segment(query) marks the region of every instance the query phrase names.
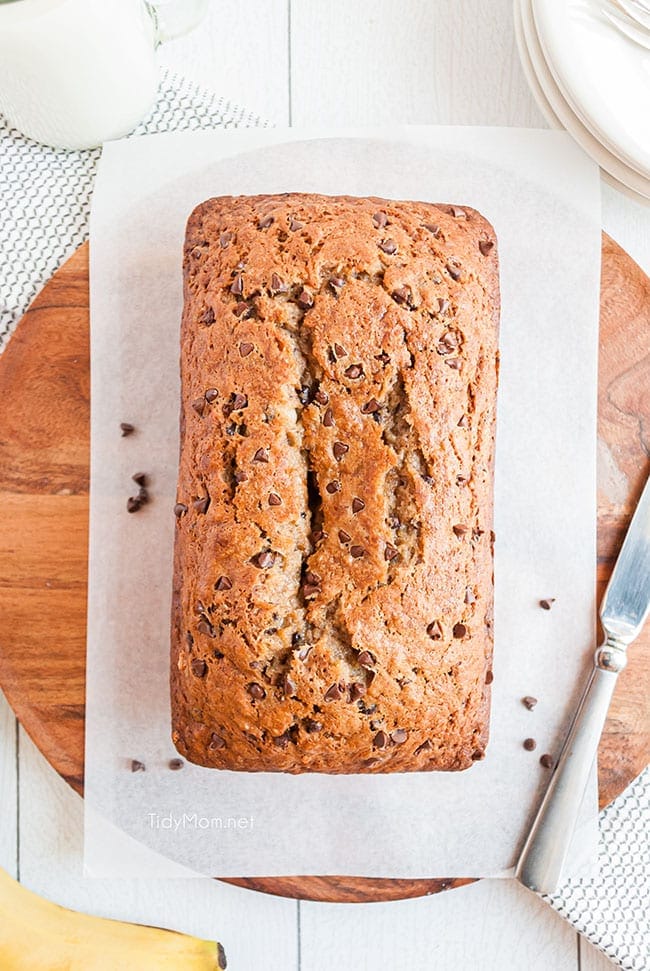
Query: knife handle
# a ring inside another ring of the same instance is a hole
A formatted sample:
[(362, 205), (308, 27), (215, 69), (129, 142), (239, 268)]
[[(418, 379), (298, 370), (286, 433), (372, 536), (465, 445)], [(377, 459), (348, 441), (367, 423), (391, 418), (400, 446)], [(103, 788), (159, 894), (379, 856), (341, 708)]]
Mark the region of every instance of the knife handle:
[(557, 765), (520, 856), (515, 871), (516, 878), (532, 890), (542, 893), (553, 893), (558, 885), (574, 831), (581, 803), (597, 750), (618, 674), (627, 665), (626, 646), (616, 638), (608, 637), (607, 641), (594, 654), (594, 667), (559, 757)]

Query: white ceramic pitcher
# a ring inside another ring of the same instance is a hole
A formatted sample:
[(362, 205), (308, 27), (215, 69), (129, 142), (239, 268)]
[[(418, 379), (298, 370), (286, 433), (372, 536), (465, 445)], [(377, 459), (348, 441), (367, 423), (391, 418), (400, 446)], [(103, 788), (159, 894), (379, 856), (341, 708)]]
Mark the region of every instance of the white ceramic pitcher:
[(153, 4), (142, 0), (0, 0), (0, 112), (11, 125), (29, 137), (57, 148), (76, 149), (90, 148), (127, 133), (147, 114), (155, 99), (158, 80), (155, 49), (159, 43), (185, 32), (197, 24), (204, 14), (208, 0), (162, 0)]

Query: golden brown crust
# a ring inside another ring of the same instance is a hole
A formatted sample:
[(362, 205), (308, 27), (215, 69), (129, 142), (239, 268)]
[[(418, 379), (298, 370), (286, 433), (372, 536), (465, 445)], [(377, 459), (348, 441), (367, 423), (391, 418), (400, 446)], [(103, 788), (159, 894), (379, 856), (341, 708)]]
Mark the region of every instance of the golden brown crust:
[(181, 339), (182, 407), (172, 622), (171, 683), (174, 742), (182, 756), (201, 765), (238, 770), (347, 773), (466, 768), (483, 755), (487, 741), (492, 640), (492, 482), (499, 304), (497, 252), (493, 228), (474, 209), (375, 199), (291, 195), (212, 198), (195, 209), (188, 221), (184, 262), (185, 296)]

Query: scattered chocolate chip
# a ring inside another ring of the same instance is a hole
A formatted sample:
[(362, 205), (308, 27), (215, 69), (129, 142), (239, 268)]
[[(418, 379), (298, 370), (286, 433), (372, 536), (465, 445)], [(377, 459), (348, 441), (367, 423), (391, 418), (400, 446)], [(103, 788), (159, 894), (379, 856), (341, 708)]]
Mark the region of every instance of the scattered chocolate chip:
[(350, 534), (343, 530), (338, 530), (338, 537), (341, 543), (346, 544), (350, 542), (351, 538)]
[(225, 748), (226, 744), (225, 740), (221, 736), (216, 733), (212, 733), (210, 737), (210, 741), (207, 747), (212, 750), (217, 750)]
[(147, 478), (146, 473), (138, 472), (132, 475), (132, 480), (137, 484), (144, 487), (147, 483)]
[(173, 771), (177, 771), (181, 770), (184, 766), (184, 761), (179, 758), (173, 758), (168, 763), (168, 768)]
[(430, 232), (436, 237), (439, 237), (440, 229), (438, 225), (427, 223), (428, 224), (423, 224), (423, 228), (427, 229)]
[(349, 691), (350, 703), (353, 703), (365, 696), (366, 692), (366, 685), (360, 682), (355, 682), (349, 685)]
[(130, 765), (131, 772), (141, 772), (145, 771), (145, 765), (141, 760), (132, 759)]
[(389, 738), (386, 732), (380, 730), (376, 734), (373, 740), (373, 747), (376, 748), (382, 749), (388, 746), (389, 742)]
[(254, 556), (251, 561), (254, 565), (260, 569), (267, 569), (273, 566), (275, 559), (275, 554), (269, 550), (265, 550)]
[(197, 658), (193, 658), (190, 664), (191, 670), (193, 675), (199, 678), (203, 678), (207, 672), (207, 665), (204, 659)]
[(240, 393), (236, 393), (232, 396), (231, 407), (231, 411), (235, 411), (242, 410), (248, 406), (248, 400), (246, 395)]
[(140, 498), (136, 496), (137, 497), (128, 497), (126, 506), (128, 513), (134, 513), (138, 511), (142, 506), (142, 502)]
[(531, 738), (526, 738), (523, 743), (524, 749), (528, 751), (534, 751), (536, 748), (537, 743), (536, 743), (535, 739)]
[(459, 207), (452, 206), (448, 208), (448, 212), (454, 216), (454, 218), (467, 219), (467, 214), (465, 210)]
[(197, 631), (210, 637), (213, 638), (216, 636), (216, 632), (213, 626), (207, 618), (203, 617), (197, 625)]
[(250, 315), (248, 312), (252, 310), (248, 303), (242, 301), (237, 303), (233, 309), (233, 314), (239, 318), (243, 318)]
[(468, 427), (468, 419), (467, 417), (464, 413), (459, 420), (457, 424), (457, 427), (465, 428)]
[(458, 639), (462, 639), (466, 636), (467, 632), (466, 626), (462, 623), (458, 623), (454, 625), (452, 632), (454, 638)]
[(127, 437), (135, 431), (135, 427), (133, 424), (126, 422), (120, 422), (121, 436), (123, 437)]
[(333, 347), (334, 356), (334, 360), (338, 360), (340, 358), (347, 356), (347, 352), (345, 348), (343, 348), (339, 343), (335, 343)]
[(244, 358), (248, 356), (252, 353), (254, 349), (254, 345), (249, 342), (241, 342), (239, 346), (239, 352), (241, 357)]
[(340, 461), (345, 454), (349, 451), (349, 445), (340, 441), (336, 441), (333, 445), (333, 453), (336, 460)]
[(378, 244), (380, 249), (384, 252), (389, 255), (394, 255), (397, 251), (397, 245), (394, 240), (390, 239), (384, 239)]
[(230, 292), (234, 295), (243, 295), (243, 278), (241, 274), (238, 274), (234, 279), (230, 287)]
[(188, 506), (183, 503), (177, 502), (173, 509), (175, 517), (180, 518), (185, 515), (188, 511)]
[(226, 249), (234, 238), (234, 234), (230, 232), (226, 232), (220, 235), (219, 243), (222, 249)]
[(210, 504), (210, 496), (202, 497), (194, 500), (192, 504), (197, 513), (204, 514), (207, 510)]
[(326, 491), (330, 494), (334, 494), (340, 491), (341, 487), (340, 482), (336, 481), (330, 481), (326, 486)]
[(364, 414), (373, 414), (379, 411), (381, 406), (377, 400), (373, 397), (361, 407), (361, 412)]
[(269, 463), (269, 457), (268, 448), (261, 447), (257, 449), (253, 456), (253, 461), (261, 463)]
[(305, 718), (303, 722), (304, 728), (307, 733), (312, 734), (317, 733), (321, 731), (323, 727), (322, 723), (316, 720), (309, 718)]
[(248, 480), (248, 475), (245, 471), (241, 470), (234, 473), (234, 480), (237, 485)]
[(286, 293), (289, 289), (289, 285), (282, 280), (277, 273), (274, 272), (271, 277), (271, 286), (270, 288), (273, 293)]
[(472, 604), (476, 602), (476, 598), (472, 589), (468, 586), (466, 589), (464, 601), (468, 605)]
[(361, 558), (366, 555), (366, 550), (362, 546), (358, 545), (354, 545), (350, 547), (350, 553), (353, 558)]
[(460, 371), (462, 368), (462, 359), (455, 357), (457, 358), (445, 358), (445, 362), (451, 369)]
[(492, 670), (488, 670), (486, 673), (485, 678), (485, 683), (486, 685), (490, 685), (493, 683), (494, 679), (494, 675)]
[(319, 388), (314, 394), (314, 401), (318, 403), (324, 405), (328, 404), (329, 400), (329, 396), (326, 392)]
[(389, 562), (396, 558), (399, 554), (398, 550), (390, 543), (386, 543), (384, 551), (384, 559)]
[(354, 497), (352, 503), (352, 509), (353, 515), (365, 509), (366, 504), (365, 501), (358, 497)]
[(268, 215), (261, 220), (258, 224), (258, 229), (263, 230), (268, 228), (272, 225), (274, 221), (274, 217), (272, 215)]
[(522, 698), (522, 702), (527, 709), (532, 711), (536, 706), (538, 702), (538, 699), (532, 696), (526, 696)]
[(330, 686), (324, 696), (325, 701), (338, 701), (343, 698), (345, 691), (345, 685), (341, 683), (335, 683)]
[(330, 286), (335, 292), (340, 289), (344, 287), (346, 282), (344, 278), (335, 276), (330, 278), (329, 283)]
[(539, 601), (539, 605), (542, 609), (546, 610), (550, 610), (556, 598), (546, 598), (548, 599), (543, 599)]
[(214, 586), (215, 590), (221, 591), (228, 590), (232, 589), (232, 580), (227, 576), (223, 575), (219, 577)]
[(331, 407), (328, 407), (325, 412), (323, 418), (322, 424), (326, 427), (331, 427), (335, 425), (335, 421), (333, 415)]
[(376, 659), (370, 651), (365, 650), (360, 652), (358, 656), (357, 660), (360, 666), (370, 670), (376, 663)]
[(282, 504), (282, 500), (280, 496), (273, 492), (268, 495), (268, 502), (269, 506), (278, 506)]
[(408, 738), (408, 734), (405, 730), (401, 729), (397, 729), (391, 733), (391, 740), (396, 744), (401, 744), (405, 742)]
[(297, 231), (303, 228), (303, 223), (300, 222), (293, 217), (292, 216), (289, 226), (289, 230), (293, 232)]
[(459, 280), (462, 272), (462, 269), (459, 264), (449, 261), (446, 265), (446, 269), (449, 274), (453, 280)]
[(554, 764), (554, 760), (551, 754), (545, 753), (540, 757), (539, 761), (542, 766), (547, 769), (553, 768)]
[(358, 364), (353, 364), (344, 369), (344, 375), (351, 379), (356, 379), (362, 377), (364, 373), (362, 365)]
[(297, 298), (298, 304), (304, 309), (310, 309), (314, 303), (314, 299), (313, 295), (309, 293), (306, 289), (303, 289)]
[(433, 621), (427, 626), (426, 631), (429, 637), (434, 640), (440, 640), (443, 635), (442, 627), (439, 621)]
[(193, 400), (191, 404), (193, 409), (201, 416), (204, 411), (206, 402), (205, 397), (201, 397)]
[(479, 249), (482, 255), (486, 256), (490, 253), (494, 246), (494, 241), (487, 239), (483, 239), (478, 242)]
[(382, 211), (378, 211), (372, 217), (374, 226), (378, 229), (383, 228), (388, 224), (388, 218), (386, 213)]
[(469, 530), (468, 526), (461, 524), (457, 524), (452, 527), (454, 533), (457, 537), (461, 538), (466, 535)]
[(219, 393), (216, 388), (210, 388), (205, 391), (204, 395), (205, 401), (209, 404), (213, 403), (217, 398)]
[(215, 320), (215, 315), (214, 311), (212, 307), (208, 307), (203, 313), (200, 318), (200, 322), (207, 326), (211, 326)]

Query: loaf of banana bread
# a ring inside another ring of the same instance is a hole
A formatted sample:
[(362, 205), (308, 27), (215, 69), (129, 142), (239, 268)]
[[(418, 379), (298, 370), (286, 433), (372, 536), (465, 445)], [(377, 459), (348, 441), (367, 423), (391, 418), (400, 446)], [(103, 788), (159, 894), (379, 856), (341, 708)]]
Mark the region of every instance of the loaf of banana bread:
[(496, 239), (491, 225), (472, 208), (377, 199), (287, 194), (209, 199), (191, 213), (186, 232), (181, 350), (181, 439), (176, 518), (171, 660), (172, 736), (179, 753), (195, 764), (231, 770), (344, 773), (463, 769), (484, 756), (488, 734), (493, 602), (493, 461), (498, 355), (499, 286)]

